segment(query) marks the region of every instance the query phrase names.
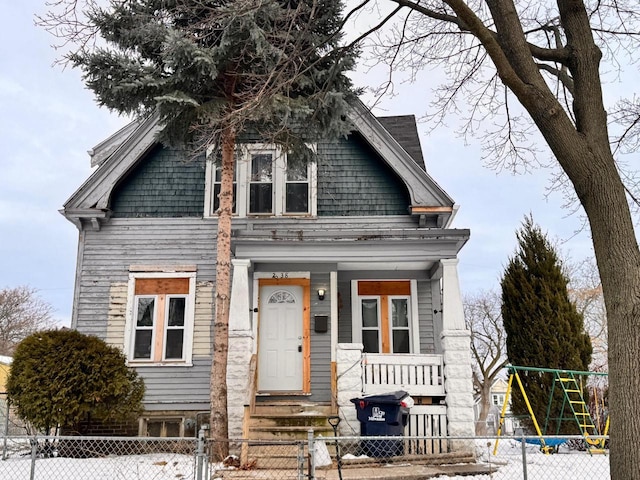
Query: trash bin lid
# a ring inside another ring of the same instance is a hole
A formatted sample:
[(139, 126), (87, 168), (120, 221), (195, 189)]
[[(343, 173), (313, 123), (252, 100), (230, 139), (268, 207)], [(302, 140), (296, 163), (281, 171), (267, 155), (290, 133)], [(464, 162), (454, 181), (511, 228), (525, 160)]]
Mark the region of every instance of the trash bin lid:
[(399, 390), (398, 391), (382, 394), (368, 395), (363, 397), (351, 399), (350, 401), (355, 404), (359, 404), (362, 400), (367, 404), (373, 403), (378, 404), (386, 404), (401, 405), (403, 399), (409, 395), (406, 391)]

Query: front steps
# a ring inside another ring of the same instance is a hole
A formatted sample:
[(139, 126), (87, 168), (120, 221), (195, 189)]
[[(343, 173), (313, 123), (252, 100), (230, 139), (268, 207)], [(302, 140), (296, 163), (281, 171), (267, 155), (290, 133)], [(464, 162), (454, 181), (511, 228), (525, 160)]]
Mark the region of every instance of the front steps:
[(333, 436), (334, 432), (326, 419), (333, 414), (331, 405), (305, 404), (286, 402), (271, 401), (256, 403), (254, 410), (251, 414), (245, 431), (248, 441), (245, 445), (240, 456), (242, 466), (258, 469), (296, 469), (298, 465), (307, 454), (306, 443), (310, 429), (315, 436)]
[(248, 432), (248, 440), (280, 440), (284, 441), (291, 440), (307, 440), (309, 430), (313, 430), (314, 435), (333, 436), (333, 430), (326, 419), (332, 415), (332, 409), (330, 405), (309, 404), (294, 404), (286, 402), (257, 403), (249, 421)]

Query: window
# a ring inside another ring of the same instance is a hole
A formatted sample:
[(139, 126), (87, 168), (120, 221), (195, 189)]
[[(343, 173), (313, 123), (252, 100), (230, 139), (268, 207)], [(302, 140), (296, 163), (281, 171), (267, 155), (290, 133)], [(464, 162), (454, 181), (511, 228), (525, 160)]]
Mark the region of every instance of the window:
[(125, 346), (129, 363), (189, 363), (191, 359), (191, 346), (194, 317), (195, 289), (195, 272), (185, 273), (131, 273), (129, 283), (129, 301), (131, 306), (128, 310)]
[(250, 153), (250, 163), (249, 196), (249, 214), (258, 214), (273, 213), (273, 180), (274, 152), (261, 152), (257, 153)]
[(150, 417), (141, 419), (141, 423), (139, 429), (140, 436), (155, 437), (193, 437), (196, 433), (195, 428), (196, 424), (195, 420), (188, 418), (169, 418)]
[[(247, 144), (239, 147), (234, 180), (234, 214), (242, 217), (249, 216), (285, 216), (316, 215), (316, 205), (317, 171), (315, 163), (307, 163), (289, 154), (284, 154), (279, 147), (260, 144)], [(206, 203), (205, 215), (214, 216), (219, 206), (218, 196), (220, 192), (221, 183), (220, 155), (212, 155), (207, 161), (207, 188), (205, 193)]]
[(354, 281), (352, 285), (352, 293), (354, 300), (353, 342), (362, 342), (365, 353), (419, 353), (419, 347), (416, 308), (412, 299), (416, 296), (411, 292), (415, 290), (413, 281)]
[(290, 155), (287, 160), (285, 179), (285, 190), (284, 195), (285, 209), (285, 213), (309, 213), (309, 194), (310, 190), (309, 185), (309, 166), (303, 162), (295, 158)]

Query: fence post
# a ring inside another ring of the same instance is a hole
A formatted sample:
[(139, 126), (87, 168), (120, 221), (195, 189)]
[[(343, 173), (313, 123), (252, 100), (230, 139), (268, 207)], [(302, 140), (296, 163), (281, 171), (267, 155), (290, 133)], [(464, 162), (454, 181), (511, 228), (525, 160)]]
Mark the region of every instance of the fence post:
[(524, 435), (523, 434), (521, 441), (522, 458), (523, 466), (523, 480), (527, 480), (527, 470), (526, 449), (526, 439)]
[(31, 457), (30, 476), (30, 480), (34, 480), (35, 474), (35, 469), (37, 453), (38, 444), (37, 437), (35, 436), (31, 438)]
[(6, 460), (8, 458), (7, 453), (7, 445), (9, 429), (9, 425), (10, 405), (9, 400), (10, 399), (6, 398), (6, 410), (5, 415), (4, 430), (3, 449), (2, 460)]
[(206, 442), (206, 438), (205, 433), (206, 429), (206, 425), (202, 425), (199, 431), (198, 436), (196, 454), (196, 480), (205, 480), (206, 476), (206, 450), (205, 446)]
[(308, 457), (309, 455), (308, 464), (308, 476), (309, 480), (315, 480), (315, 445), (314, 432), (312, 429), (308, 429)]

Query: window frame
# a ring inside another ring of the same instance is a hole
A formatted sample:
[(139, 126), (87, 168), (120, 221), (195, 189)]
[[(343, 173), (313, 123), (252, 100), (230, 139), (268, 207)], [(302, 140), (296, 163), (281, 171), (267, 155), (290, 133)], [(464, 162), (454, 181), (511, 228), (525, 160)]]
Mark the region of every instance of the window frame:
[[(272, 144), (254, 143), (236, 145), (236, 167), (234, 172), (236, 187), (236, 200), (234, 208), (234, 215), (240, 217), (260, 218), (269, 217), (317, 217), (317, 164), (314, 160), (307, 164), (307, 182), (308, 186), (307, 201), (308, 207), (307, 212), (294, 212), (288, 213), (286, 203), (287, 185), (295, 183), (305, 183), (301, 181), (288, 181), (287, 176), (287, 156), (281, 147)], [(250, 212), (251, 178), (251, 164), (252, 156), (267, 153), (272, 154), (272, 212)], [(216, 181), (216, 156), (213, 148), (207, 152), (205, 180), (205, 203), (204, 216), (216, 218), (214, 197), (215, 185), (221, 183)], [(316, 145), (307, 145), (311, 150), (316, 151)]]
[[(215, 215), (217, 209), (215, 204), (217, 200), (215, 190), (215, 185), (220, 185), (221, 189), (221, 180), (217, 181), (218, 165), (217, 161), (222, 158), (208, 151), (207, 155), (206, 174), (205, 172), (206, 184), (210, 190), (209, 194), (207, 195), (205, 211), (209, 210), (209, 215)], [(233, 203), (232, 215), (238, 215), (238, 168), (239, 162), (236, 156), (235, 162), (233, 184), (236, 190), (236, 194)], [(220, 176), (221, 174), (221, 167), (220, 169)]]
[[(124, 339), (124, 352), (129, 366), (158, 366), (163, 365), (192, 366), (193, 336), (195, 316), (196, 271), (192, 272), (133, 272), (129, 274)], [(152, 340), (150, 358), (134, 358), (135, 338), (137, 330), (137, 306), (140, 298), (155, 298), (153, 324), (151, 328), (152, 332)], [(166, 353), (169, 309), (170, 298), (185, 298), (185, 311), (184, 318), (182, 359), (166, 359)], [(183, 279), (188, 279), (189, 289), (188, 293), (145, 294), (135, 295), (136, 280), (144, 279)], [(166, 305), (160, 326), (158, 322), (158, 303), (161, 296), (165, 297)], [(160, 332), (162, 336), (161, 344), (162, 352), (158, 357), (156, 347), (159, 343), (158, 336)]]
[[(378, 298), (378, 339), (379, 347), (378, 349), (380, 354), (400, 355), (403, 353), (393, 353), (393, 339), (392, 300), (397, 299), (407, 299), (408, 326), (409, 336), (409, 354), (420, 354), (420, 335), (418, 317), (417, 286), (417, 280), (402, 280), (390, 279), (378, 280), (381, 282), (399, 282), (408, 281), (410, 285), (410, 295), (382, 294), (378, 295), (372, 294), (366, 294), (360, 295), (358, 292), (358, 283), (361, 281), (370, 282), (370, 279), (359, 279), (351, 281), (352, 306), (352, 339), (354, 343), (361, 343), (364, 347), (362, 333), (364, 329), (362, 319), (362, 300)], [(387, 309), (386, 334), (388, 336), (389, 352), (383, 352), (383, 328), (382, 309)], [(383, 305), (382, 299), (383, 297), (387, 300), (386, 305)]]
[[(404, 353), (412, 353), (413, 338), (412, 327), (412, 318), (411, 295), (388, 295), (388, 317), (389, 341), (391, 353), (402, 353), (400, 352), (393, 352), (394, 339), (393, 335), (395, 331), (408, 331), (408, 336), (409, 352), (401, 352)], [(392, 305), (394, 300), (406, 300), (407, 306), (407, 327), (394, 327), (393, 322), (393, 317), (392, 313), (393, 309)]]

